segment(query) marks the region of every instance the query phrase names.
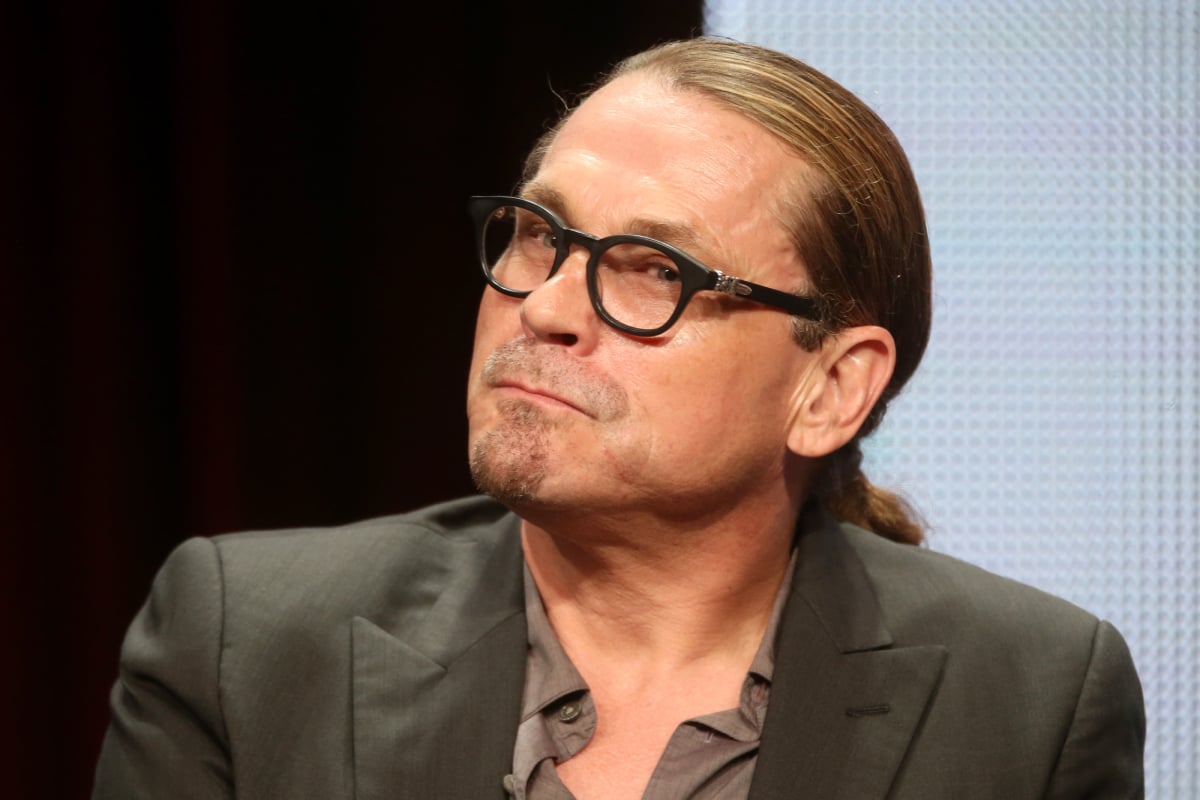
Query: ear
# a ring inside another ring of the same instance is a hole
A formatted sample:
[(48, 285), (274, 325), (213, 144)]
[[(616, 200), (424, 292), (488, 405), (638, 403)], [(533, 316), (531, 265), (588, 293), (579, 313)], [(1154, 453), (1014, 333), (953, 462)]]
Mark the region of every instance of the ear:
[(857, 326), (842, 331), (826, 340), (819, 353), (817, 363), (806, 375), (794, 398), (787, 443), (792, 452), (805, 457), (819, 458), (836, 450), (854, 437), (890, 380), (895, 364), (895, 343), (890, 333), (879, 326)]

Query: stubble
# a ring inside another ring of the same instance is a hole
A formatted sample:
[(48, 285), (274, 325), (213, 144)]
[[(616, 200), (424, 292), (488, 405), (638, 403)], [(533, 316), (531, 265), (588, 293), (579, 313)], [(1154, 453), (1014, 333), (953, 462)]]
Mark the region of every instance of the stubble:
[(534, 499), (547, 473), (548, 431), (552, 424), (546, 415), (532, 405), (518, 400), (504, 400), (497, 405), (504, 422), (474, 441), (470, 455), (470, 469), (472, 477), (478, 489), (505, 504), (523, 503)]
[[(529, 503), (538, 499), (539, 491), (547, 475), (554, 431), (563, 422), (560, 418), (528, 402), (509, 398), (498, 402), (495, 408), (500, 419), (492, 428), (472, 443), (469, 461), (471, 475), (478, 489), (508, 505)], [(495, 386), (511, 378), (527, 379), (553, 390), (597, 422), (611, 422), (629, 414), (629, 401), (624, 389), (609, 377), (594, 374), (575, 359), (556, 349), (519, 339), (500, 346), (486, 360), (478, 379), (486, 386)]]

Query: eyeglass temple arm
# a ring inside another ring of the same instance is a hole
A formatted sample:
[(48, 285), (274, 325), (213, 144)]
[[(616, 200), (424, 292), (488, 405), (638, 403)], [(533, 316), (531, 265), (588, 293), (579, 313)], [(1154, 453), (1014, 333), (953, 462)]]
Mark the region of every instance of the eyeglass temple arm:
[(714, 269), (711, 289), (733, 296), (780, 308), (792, 314), (814, 320), (820, 320), (820, 313), (817, 303), (810, 297), (800, 296), (769, 288), (722, 273)]

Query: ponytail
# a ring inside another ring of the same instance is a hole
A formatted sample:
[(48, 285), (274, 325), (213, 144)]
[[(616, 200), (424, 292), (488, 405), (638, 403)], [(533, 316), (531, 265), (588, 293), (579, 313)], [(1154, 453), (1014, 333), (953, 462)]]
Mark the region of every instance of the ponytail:
[(830, 455), (817, 488), (818, 497), (833, 516), (899, 543), (918, 545), (924, 540), (923, 525), (919, 515), (911, 505), (900, 495), (872, 485), (861, 469), (862, 454), (858, 437)]

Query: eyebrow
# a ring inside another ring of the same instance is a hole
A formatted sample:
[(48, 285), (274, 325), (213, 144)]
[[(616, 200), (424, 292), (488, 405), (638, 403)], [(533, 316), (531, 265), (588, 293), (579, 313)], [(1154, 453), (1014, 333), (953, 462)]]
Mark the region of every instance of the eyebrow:
[[(695, 249), (704, 250), (702, 241), (691, 228), (678, 222), (655, 218), (639, 217), (630, 219), (622, 232), (645, 236), (670, 244), (692, 255)], [(520, 193), (521, 197), (543, 205), (570, 222), (567, 200), (561, 192), (547, 185), (533, 182), (525, 185)]]

